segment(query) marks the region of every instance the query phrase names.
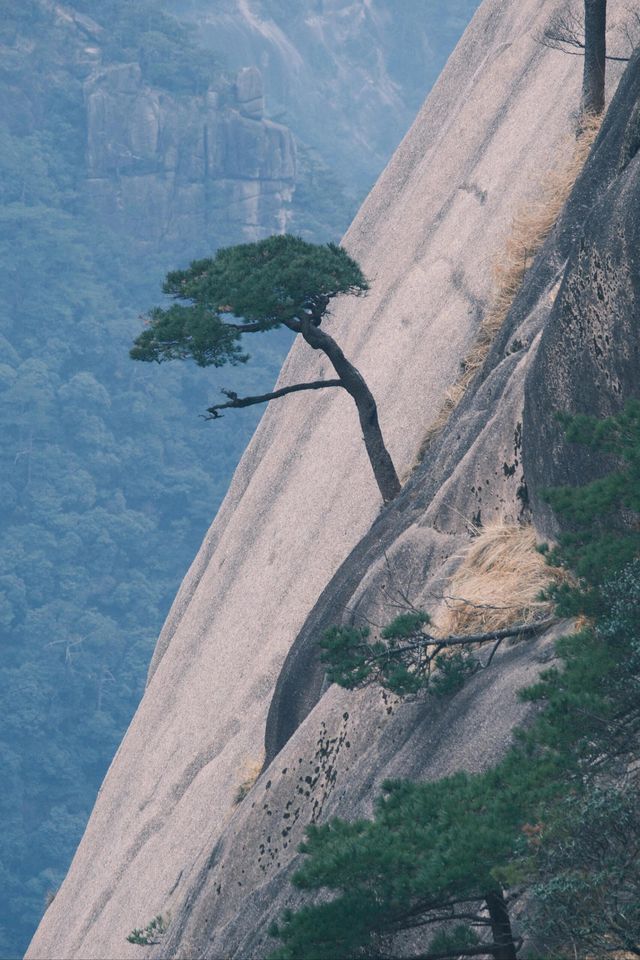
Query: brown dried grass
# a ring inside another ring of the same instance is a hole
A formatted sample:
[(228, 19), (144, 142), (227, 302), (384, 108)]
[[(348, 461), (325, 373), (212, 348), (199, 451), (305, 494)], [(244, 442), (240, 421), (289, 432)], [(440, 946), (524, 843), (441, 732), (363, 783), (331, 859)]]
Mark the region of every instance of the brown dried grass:
[(436, 418), (429, 427), (421, 444), (417, 460), (421, 461), (432, 440), (439, 434), (465, 394), (469, 385), (485, 361), (495, 337), (501, 328), (525, 277), (526, 273), (556, 222), (586, 161), (601, 124), (603, 117), (590, 115), (582, 120), (582, 128), (566, 165), (549, 173), (539, 187), (534, 198), (530, 198), (514, 218), (509, 236), (499, 259), (494, 266), (494, 292), (491, 304), (484, 317), (474, 344), (461, 363), (461, 375), (448, 391)]
[(566, 577), (564, 572), (547, 564), (544, 557), (536, 550), (536, 534), (531, 525), (497, 523), (480, 529), (463, 554), (461, 563), (445, 588), (446, 609), (437, 622), (439, 636), (455, 636), (504, 629), (515, 624), (528, 624), (550, 617), (553, 607), (550, 602), (540, 599), (540, 593), (553, 582)]

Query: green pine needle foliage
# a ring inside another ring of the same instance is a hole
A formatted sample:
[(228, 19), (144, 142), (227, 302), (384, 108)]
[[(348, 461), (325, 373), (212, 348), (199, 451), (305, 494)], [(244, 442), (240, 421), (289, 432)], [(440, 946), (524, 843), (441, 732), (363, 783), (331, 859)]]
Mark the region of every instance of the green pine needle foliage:
[(379, 636), (372, 638), (369, 627), (335, 626), (326, 631), (320, 643), (322, 661), (326, 667), (328, 680), (347, 689), (355, 689), (376, 683), (397, 696), (415, 695), (420, 691), (427, 690), (436, 695), (452, 694), (463, 686), (467, 678), (477, 671), (480, 662), (468, 652), (445, 654), (440, 652), (445, 645), (425, 632), (424, 628), (431, 623), (426, 611), (412, 610), (401, 614), (379, 632)]
[(126, 938), (127, 941), (135, 945), (146, 946), (157, 944), (166, 933), (168, 925), (168, 921), (161, 915), (157, 915), (143, 928), (135, 928)]
[(616, 949), (637, 955), (640, 935), (640, 811), (636, 790), (630, 785), (620, 789), (598, 786), (582, 795), (570, 795), (559, 805), (556, 817), (545, 833), (544, 841), (534, 846), (531, 856), (534, 877), (538, 877), (532, 888), (532, 913), (530, 922), (537, 935), (548, 942), (567, 943), (574, 940), (590, 948), (592, 956), (606, 956)]
[(561, 487), (548, 490), (545, 495), (558, 517), (563, 527), (558, 546), (549, 553), (551, 562), (563, 565), (574, 571), (581, 582), (577, 589), (566, 584), (552, 588), (552, 594), (558, 603), (560, 614), (569, 616), (579, 613), (598, 615), (598, 587), (602, 582), (637, 556), (640, 548), (640, 400), (630, 400), (620, 414), (603, 419), (583, 415), (562, 418), (568, 440), (608, 456), (615, 466), (607, 475), (580, 487)]
[[(640, 558), (629, 516), (639, 505), (638, 438), (639, 409), (634, 402), (619, 416), (600, 423), (584, 417), (567, 423), (571, 438), (610, 452), (615, 469), (596, 485), (550, 493), (551, 502), (574, 521), (576, 539), (563, 539), (553, 559), (571, 564), (582, 577), (574, 599), (599, 611), (591, 626), (557, 643), (558, 663), (521, 695), (541, 706), (532, 724), (517, 737), (501, 763), (481, 774), (459, 773), (428, 784), (400, 781), (386, 784), (372, 819), (310, 826), (300, 851), (307, 856), (293, 883), (323, 900), (287, 914), (270, 932), (281, 941), (271, 960), (331, 960), (389, 956), (394, 934), (420, 926), (422, 958), (450, 956), (452, 960), (486, 936), (486, 897), (505, 888), (527, 893), (529, 921), (546, 957), (588, 957), (623, 949), (638, 954), (640, 939), (639, 827), (636, 790), (628, 783), (629, 766), (638, 759), (640, 720)], [(365, 680), (362, 652), (384, 643), (406, 641), (402, 623), (395, 622), (380, 641), (372, 642), (366, 630), (333, 630), (325, 640), (324, 649), (339, 656), (332, 675), (355, 687)], [(596, 576), (591, 560), (582, 565), (584, 551), (601, 557)], [(405, 623), (409, 633), (422, 625)]]
[(377, 682), (393, 693), (402, 696), (414, 694), (424, 686), (423, 672), (419, 669), (421, 657), (397, 655), (410, 642), (416, 642), (425, 637), (421, 628), (429, 623), (429, 616), (422, 611), (402, 614), (382, 631), (379, 639), (371, 639), (369, 629), (344, 626), (329, 628), (320, 643), (322, 662), (326, 664), (328, 679), (348, 689), (354, 689)]
[[(247, 358), (240, 350), (238, 342), (247, 324), (256, 325), (261, 332), (273, 329), (311, 309), (324, 313), (331, 299), (340, 294), (358, 294), (366, 291), (368, 286), (361, 269), (343, 248), (333, 243), (318, 246), (291, 235), (276, 235), (255, 243), (245, 244), (219, 249), (214, 258), (193, 261), (188, 269), (168, 273), (163, 289), (166, 294), (185, 303), (152, 309), (146, 317), (147, 327), (137, 338), (130, 353), (133, 360), (160, 361), (191, 358), (200, 366), (244, 362)], [(230, 315), (240, 319), (240, 324), (233, 326), (223, 318)]]

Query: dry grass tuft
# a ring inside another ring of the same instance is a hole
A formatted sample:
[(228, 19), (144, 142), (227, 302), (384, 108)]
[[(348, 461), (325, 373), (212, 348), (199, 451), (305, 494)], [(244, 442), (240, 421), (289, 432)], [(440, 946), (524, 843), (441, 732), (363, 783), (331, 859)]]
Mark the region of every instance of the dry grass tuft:
[(264, 762), (264, 754), (259, 759), (255, 759), (249, 762), (245, 765), (244, 774), (245, 778), (238, 787), (233, 801), (235, 806), (243, 801), (248, 794), (260, 775)]
[(591, 115), (582, 120), (582, 128), (568, 163), (557, 171), (552, 171), (538, 190), (536, 199), (530, 199), (513, 220), (512, 228), (499, 261), (494, 265), (495, 290), (491, 304), (483, 320), (472, 348), (462, 361), (460, 377), (449, 390), (435, 420), (429, 427), (419, 450), (418, 463), (422, 459), (429, 445), (445, 426), (451, 414), (460, 402), (476, 373), (484, 363), (494, 339), (501, 328), (534, 258), (552, 229), (585, 163), (601, 125), (602, 117)]
[(445, 589), (447, 608), (438, 619), (438, 631), (441, 636), (455, 636), (503, 629), (516, 624), (528, 624), (549, 617), (552, 612), (552, 604), (539, 598), (541, 593), (552, 582), (567, 576), (564, 572), (547, 564), (544, 558), (536, 549), (536, 535), (532, 526), (499, 523), (481, 529), (465, 551), (461, 563)]

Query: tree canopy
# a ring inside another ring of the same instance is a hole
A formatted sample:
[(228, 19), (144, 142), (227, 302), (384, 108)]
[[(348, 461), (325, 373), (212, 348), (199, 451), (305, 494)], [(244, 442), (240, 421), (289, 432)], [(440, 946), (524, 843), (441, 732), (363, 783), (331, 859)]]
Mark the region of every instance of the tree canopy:
[(325, 352), (339, 378), (288, 385), (268, 394), (240, 398), (234, 391), (222, 390), (228, 401), (207, 408), (211, 419), (218, 419), (221, 409), (246, 407), (302, 391), (341, 387), (349, 393), (356, 404), (366, 449), (383, 502), (391, 501), (400, 490), (400, 482), (382, 436), (375, 400), (362, 375), (346, 357), (334, 339), (319, 328), (332, 300), (340, 294), (358, 295), (367, 291), (368, 284), (360, 267), (343, 248), (333, 243), (317, 245), (285, 233), (258, 242), (223, 248), (212, 258), (193, 262), (188, 269), (168, 273), (163, 291), (177, 301), (167, 308), (156, 307), (147, 314), (147, 328), (136, 339), (130, 354), (136, 360), (161, 362), (176, 359), (192, 359), (201, 366), (244, 363), (249, 357), (241, 351), (239, 342), (243, 334), (262, 332), (283, 326), (302, 336), (312, 349)]
[[(242, 334), (264, 331), (297, 321), (311, 313), (316, 319), (325, 313), (330, 301), (339, 294), (357, 294), (368, 290), (368, 285), (359, 266), (343, 248), (333, 243), (316, 245), (290, 235), (276, 235), (256, 243), (244, 244), (220, 249), (213, 258), (194, 261), (188, 269), (169, 272), (162, 291), (178, 301), (188, 301), (188, 306), (177, 303), (166, 309), (158, 307), (150, 311), (147, 317), (148, 327), (137, 338), (131, 352), (132, 359), (161, 362), (167, 360), (192, 358), (199, 366), (244, 362), (249, 358), (240, 351), (239, 342)], [(224, 318), (229, 315), (242, 320), (241, 324), (235, 324)]]

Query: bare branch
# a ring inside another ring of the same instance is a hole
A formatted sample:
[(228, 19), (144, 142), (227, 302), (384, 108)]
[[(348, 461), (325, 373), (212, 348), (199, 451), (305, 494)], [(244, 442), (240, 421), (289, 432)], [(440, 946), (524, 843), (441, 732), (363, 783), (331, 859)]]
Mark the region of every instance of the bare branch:
[(487, 660), (487, 661), (484, 665), (483, 670), (489, 667), (494, 657), (502, 642), (502, 638), (498, 638), (495, 643)]
[[(267, 332), (271, 327), (262, 322), (243, 323), (239, 324), (223, 321), (225, 326), (238, 330), (242, 333)], [(279, 320), (273, 322), (283, 322)]]
[[(566, 54), (576, 56), (585, 56), (584, 26), (581, 17), (573, 10), (568, 10), (554, 15), (541, 35), (536, 38), (537, 43), (550, 49), (557, 50)], [(629, 62), (630, 57), (618, 56), (607, 54), (605, 60), (619, 62)], [(632, 46), (636, 45), (631, 39), (630, 32), (627, 25), (627, 37)]]
[[(432, 645), (436, 646), (442, 649), (453, 646), (464, 646), (491, 641), (500, 642), (504, 639), (517, 636), (528, 636), (545, 630), (558, 622), (554, 617), (528, 624), (521, 624), (511, 627), (485, 633), (437, 638), (425, 633), (424, 638), (402, 647), (397, 647), (371, 658), (372, 661), (393, 657)], [(495, 647), (489, 661), (494, 657)]]
[(267, 402), (296, 392), (321, 389), (327, 387), (344, 387), (343, 381), (339, 379), (333, 379), (293, 385), (262, 395), (240, 398), (235, 392), (225, 389), (221, 391), (228, 398), (228, 402), (214, 405), (207, 410), (209, 416), (204, 417), (205, 420), (213, 420), (221, 417), (220, 410), (230, 408), (242, 408)]
[(541, 36), (536, 39), (542, 45), (552, 49), (568, 52), (567, 47), (577, 50), (584, 51), (585, 46), (584, 37), (584, 28), (581, 19), (573, 9), (556, 13), (551, 19)]

